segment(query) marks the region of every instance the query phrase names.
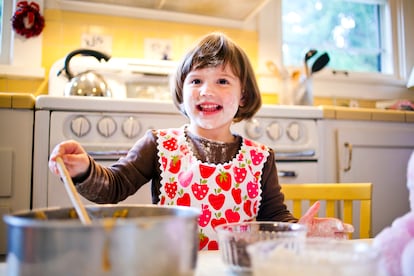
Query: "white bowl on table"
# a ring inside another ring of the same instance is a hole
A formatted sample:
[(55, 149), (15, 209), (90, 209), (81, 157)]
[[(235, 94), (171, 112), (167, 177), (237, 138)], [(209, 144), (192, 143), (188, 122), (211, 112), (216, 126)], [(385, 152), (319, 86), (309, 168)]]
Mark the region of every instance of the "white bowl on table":
[(373, 248), (372, 244), (362, 241), (339, 240), (326, 238), (306, 238), (305, 243), (297, 247), (292, 247), (287, 243), (282, 240), (263, 241), (250, 245), (247, 250), (251, 259), (253, 275), (268, 276), (288, 275), (291, 276), (316, 275), (321, 276), (355, 276), (378, 275), (380, 255), (378, 251)]

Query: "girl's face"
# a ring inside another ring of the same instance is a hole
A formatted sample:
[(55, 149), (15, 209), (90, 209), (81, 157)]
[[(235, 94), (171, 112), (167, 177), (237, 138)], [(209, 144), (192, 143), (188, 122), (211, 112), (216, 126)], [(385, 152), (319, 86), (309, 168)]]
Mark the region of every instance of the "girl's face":
[(220, 65), (216, 67), (209, 67), (191, 71), (185, 78), (183, 88), (183, 100), (185, 110), (190, 119), (192, 127), (201, 128), (207, 130), (222, 128), (224, 127), (229, 129), (233, 119), (242, 101), (241, 84), (239, 79), (232, 71), (229, 65)]

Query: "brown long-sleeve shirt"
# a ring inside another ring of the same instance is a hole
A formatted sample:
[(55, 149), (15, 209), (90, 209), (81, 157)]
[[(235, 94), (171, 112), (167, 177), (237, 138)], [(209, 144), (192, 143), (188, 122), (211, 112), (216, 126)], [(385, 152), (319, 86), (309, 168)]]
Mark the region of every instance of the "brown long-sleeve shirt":
[[(91, 163), (89, 173), (83, 177), (73, 180), (76, 182), (79, 193), (89, 200), (98, 203), (116, 203), (123, 200), (134, 193), (141, 187), (151, 181), (152, 189), (152, 201), (155, 205), (159, 200), (161, 175), (160, 164), (158, 155), (156, 130), (149, 130), (144, 137), (137, 141), (125, 157), (121, 159), (109, 167), (102, 166), (91, 158)], [(284, 196), (281, 192), (281, 187), (278, 182), (277, 172), (273, 150), (269, 149), (270, 154), (265, 163), (261, 180), (262, 194), (262, 198), (258, 213), (257, 220), (265, 221), (297, 221), (289, 211), (284, 203)], [(235, 156), (240, 148), (242, 141), (242, 136), (235, 135), (235, 141), (231, 143), (224, 143), (212, 141), (194, 135), (186, 130), (186, 138), (192, 149), (195, 157), (204, 162), (215, 163), (215, 164), (228, 162)], [(208, 152), (204, 149), (208, 147)]]

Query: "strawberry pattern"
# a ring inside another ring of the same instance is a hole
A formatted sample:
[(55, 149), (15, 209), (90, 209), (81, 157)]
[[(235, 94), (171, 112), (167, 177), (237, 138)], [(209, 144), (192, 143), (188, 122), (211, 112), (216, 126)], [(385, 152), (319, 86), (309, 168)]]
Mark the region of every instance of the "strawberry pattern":
[(214, 228), (220, 224), (255, 220), (260, 203), (262, 190), (260, 184), (262, 170), (269, 154), (267, 147), (248, 139), (244, 138), (240, 149), (234, 159), (227, 163), (221, 164), (213, 164), (199, 161), (193, 154), (187, 142), (184, 130), (185, 126), (181, 128), (160, 130), (157, 135), (159, 163), (161, 170), (160, 204), (171, 205), (183, 205), (199, 208), (201, 212), (198, 222), (199, 226), (199, 250), (218, 250), (218, 241)]

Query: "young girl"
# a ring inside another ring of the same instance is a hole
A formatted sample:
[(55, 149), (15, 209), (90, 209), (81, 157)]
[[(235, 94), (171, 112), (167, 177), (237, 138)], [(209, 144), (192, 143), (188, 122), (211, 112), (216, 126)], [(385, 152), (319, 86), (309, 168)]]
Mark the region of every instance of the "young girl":
[[(187, 53), (177, 68), (175, 80), (172, 84), (173, 100), (178, 109), (189, 118), (189, 123), (179, 128), (148, 130), (143, 138), (139, 139), (126, 156), (109, 167), (104, 167), (95, 162), (76, 141), (66, 141), (56, 146), (50, 157), (49, 168), (57, 175), (56, 157), (61, 156), (80, 194), (95, 203), (116, 203), (133, 194), (148, 181), (152, 181), (152, 200), (154, 204), (167, 205), (185, 205), (199, 208), (201, 212), (199, 222), (200, 249), (218, 249), (217, 238), (214, 231), (215, 226), (225, 223), (256, 220), (271, 221), (298, 222), (287, 209), (278, 182), (274, 153), (270, 148), (231, 132), (231, 123), (251, 118), (261, 108), (261, 97), (252, 67), (244, 51), (226, 36), (220, 33), (211, 33), (201, 39), (196, 46)], [(309, 226), (310, 235), (345, 235), (349, 227), (336, 219), (314, 218), (319, 206), (315, 206), (310, 212), (299, 221)]]

